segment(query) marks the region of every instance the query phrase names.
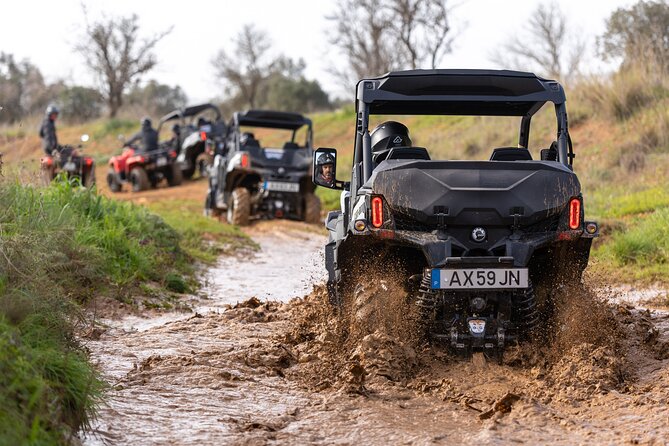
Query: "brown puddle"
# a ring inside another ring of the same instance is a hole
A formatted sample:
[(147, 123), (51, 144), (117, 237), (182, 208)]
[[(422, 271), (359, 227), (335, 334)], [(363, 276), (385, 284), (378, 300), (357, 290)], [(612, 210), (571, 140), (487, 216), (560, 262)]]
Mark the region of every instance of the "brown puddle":
[[(478, 444), (666, 444), (669, 432), (669, 314), (640, 310), (628, 305), (601, 303), (587, 291), (568, 298), (557, 320), (556, 339), (509, 351), (503, 365), (455, 361), (440, 347), (426, 345), (407, 331), (406, 312), (383, 303), (383, 308), (394, 315), (390, 324), (376, 323), (382, 312), (366, 303), (381, 300), (398, 292), (390, 281), (371, 282), (348, 313), (336, 317), (325, 303), (322, 286), (306, 297), (285, 303), (273, 302), (307, 294), (313, 283), (322, 282), (322, 236), (302, 230), (301, 226), (283, 222), (278, 225), (260, 224), (250, 230), (263, 249), (251, 259), (225, 259), (210, 277), (209, 295), (195, 315), (169, 315), (159, 319), (115, 321), (98, 341), (86, 341), (92, 355), (112, 383), (108, 406), (102, 407), (94, 433), (83, 440), (85, 445), (116, 444)], [(244, 303), (223, 312), (224, 304)], [(625, 301), (618, 294), (610, 301)]]

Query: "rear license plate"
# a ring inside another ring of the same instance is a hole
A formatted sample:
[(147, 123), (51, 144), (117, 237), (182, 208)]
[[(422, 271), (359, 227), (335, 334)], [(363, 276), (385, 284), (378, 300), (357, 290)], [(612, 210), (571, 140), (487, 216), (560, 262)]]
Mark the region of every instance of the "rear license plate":
[(64, 165), (63, 169), (67, 171), (76, 171), (77, 169), (76, 164), (73, 162), (68, 162)]
[(492, 268), (490, 269), (432, 269), (431, 274), (431, 287), (434, 289), (503, 289), (528, 288), (528, 268), (516, 268), (500, 269)]
[(269, 191), (288, 192), (299, 192), (299, 183), (269, 181), (265, 182), (265, 189)]
[(167, 165), (167, 160), (165, 157), (161, 157), (157, 159), (156, 164), (158, 167), (162, 167)]

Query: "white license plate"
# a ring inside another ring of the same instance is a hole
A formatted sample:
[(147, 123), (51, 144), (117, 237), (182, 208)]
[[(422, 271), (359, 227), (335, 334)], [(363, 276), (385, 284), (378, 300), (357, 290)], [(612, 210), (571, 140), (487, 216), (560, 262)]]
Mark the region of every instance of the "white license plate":
[(73, 162), (68, 162), (64, 165), (63, 169), (67, 171), (75, 171), (76, 169), (76, 164)]
[(270, 191), (289, 192), (299, 192), (299, 183), (269, 181), (265, 182), (265, 189)]
[(431, 287), (434, 289), (503, 289), (528, 288), (528, 268), (508, 268), (502, 269), (492, 268), (490, 269), (432, 269), (431, 274)]
[(157, 159), (156, 164), (158, 167), (162, 167), (167, 165), (167, 160), (165, 157), (161, 157)]

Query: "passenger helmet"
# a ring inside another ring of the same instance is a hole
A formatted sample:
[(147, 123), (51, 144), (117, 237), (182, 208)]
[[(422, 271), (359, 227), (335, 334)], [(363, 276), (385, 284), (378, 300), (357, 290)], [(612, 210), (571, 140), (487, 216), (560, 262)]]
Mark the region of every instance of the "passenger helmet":
[(399, 146), (407, 147), (412, 145), (408, 129), (404, 124), (394, 121), (387, 121), (378, 125), (371, 133), (371, 141), (372, 151), (376, 152)]

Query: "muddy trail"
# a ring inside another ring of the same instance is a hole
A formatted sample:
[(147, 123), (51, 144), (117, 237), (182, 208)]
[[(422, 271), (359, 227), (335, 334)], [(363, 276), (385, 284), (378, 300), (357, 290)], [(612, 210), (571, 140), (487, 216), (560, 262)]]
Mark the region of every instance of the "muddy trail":
[(356, 302), (368, 302), (334, 316), (325, 302), (321, 249), (324, 236), (305, 225), (286, 223), (261, 223), (248, 230), (262, 248), (258, 253), (223, 259), (208, 275), (203, 297), (196, 302), (194, 312), (107, 320), (99, 339), (84, 341), (112, 386), (106, 406), (102, 407), (93, 433), (83, 439), (86, 445), (127, 444), (519, 444), (668, 444), (669, 433), (669, 313), (640, 308), (633, 290), (569, 290), (556, 317), (555, 337), (507, 352), (502, 366), (479, 360), (458, 362), (439, 347), (426, 345), (409, 331), (411, 312), (395, 304), (396, 286), (390, 278), (378, 277), (356, 292)]

